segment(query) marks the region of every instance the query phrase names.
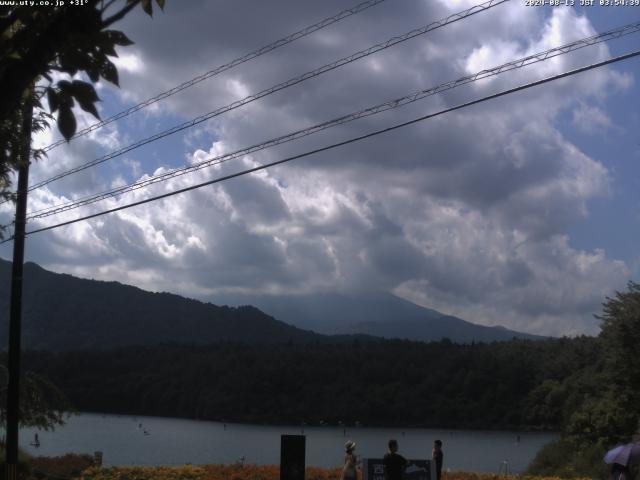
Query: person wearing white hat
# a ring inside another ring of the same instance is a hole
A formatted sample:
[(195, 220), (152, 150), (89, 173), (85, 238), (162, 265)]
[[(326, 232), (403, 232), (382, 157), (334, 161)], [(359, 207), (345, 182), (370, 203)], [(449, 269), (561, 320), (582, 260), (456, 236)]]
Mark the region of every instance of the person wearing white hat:
[(358, 456), (354, 454), (356, 443), (350, 440), (345, 443), (345, 449), (346, 451), (344, 465), (340, 480), (357, 480), (357, 471), (356, 469), (359, 462)]

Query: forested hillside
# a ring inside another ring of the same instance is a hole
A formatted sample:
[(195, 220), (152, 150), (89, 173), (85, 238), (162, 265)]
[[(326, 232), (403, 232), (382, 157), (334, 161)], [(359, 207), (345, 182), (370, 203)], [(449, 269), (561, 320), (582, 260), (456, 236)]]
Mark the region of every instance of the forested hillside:
[[(219, 341), (262, 342), (311, 341), (320, 337), (315, 333), (299, 329), (279, 321), (252, 306), (236, 307), (218, 306), (167, 293), (154, 293), (118, 283), (81, 279), (69, 275), (50, 272), (33, 263), (26, 263), (24, 268), (23, 347), (27, 349), (60, 350), (84, 348), (93, 349), (110, 348), (128, 345), (152, 345), (164, 342), (193, 343), (207, 344)], [(7, 345), (7, 324), (9, 305), (9, 287), (11, 264), (0, 260), (0, 345)]]
[(127, 348), (105, 351), (80, 351), (57, 353), (32, 352), (25, 355), (25, 368), (48, 376), (79, 410), (117, 413), (157, 415), (246, 422), (309, 424), (361, 422), (366, 425), (423, 426), (455, 428), (496, 428), (525, 427), (557, 429), (580, 401), (582, 393), (566, 385), (584, 380), (580, 374), (599, 356), (596, 338), (585, 338), (539, 341), (515, 341), (490, 344), (458, 345), (445, 341), (429, 344), (401, 341), (390, 341), (336, 345), (313, 342), (308, 344), (183, 346), (175, 345)]

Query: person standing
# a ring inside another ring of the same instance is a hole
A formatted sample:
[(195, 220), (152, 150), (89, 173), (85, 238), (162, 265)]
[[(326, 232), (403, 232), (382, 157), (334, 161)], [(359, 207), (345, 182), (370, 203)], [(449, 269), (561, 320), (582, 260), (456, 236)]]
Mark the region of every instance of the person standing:
[(441, 476), (443, 461), (442, 440), (435, 440), (433, 445), (432, 456), (432, 460), (435, 464), (436, 478), (435, 480), (441, 480)]
[(384, 471), (384, 476), (385, 480), (402, 480), (407, 462), (405, 458), (397, 453), (398, 449), (398, 443), (394, 438), (388, 441), (388, 452), (384, 457), (383, 461)]
[(357, 471), (356, 469), (359, 462), (358, 458), (355, 452), (356, 443), (350, 440), (345, 443), (345, 448), (346, 452), (344, 461), (344, 465), (340, 480), (357, 480)]

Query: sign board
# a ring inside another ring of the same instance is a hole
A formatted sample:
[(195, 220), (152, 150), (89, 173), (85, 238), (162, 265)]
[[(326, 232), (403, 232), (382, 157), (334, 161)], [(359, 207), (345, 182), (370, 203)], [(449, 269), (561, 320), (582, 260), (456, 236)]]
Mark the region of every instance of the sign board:
[[(402, 480), (431, 480), (431, 460), (425, 460), (407, 459), (407, 466)], [(363, 480), (385, 480), (384, 475), (383, 459), (372, 459), (368, 458), (363, 460), (362, 466), (363, 472)]]
[(305, 436), (301, 435), (281, 435), (281, 448), (280, 471), (280, 480), (304, 480), (305, 476)]

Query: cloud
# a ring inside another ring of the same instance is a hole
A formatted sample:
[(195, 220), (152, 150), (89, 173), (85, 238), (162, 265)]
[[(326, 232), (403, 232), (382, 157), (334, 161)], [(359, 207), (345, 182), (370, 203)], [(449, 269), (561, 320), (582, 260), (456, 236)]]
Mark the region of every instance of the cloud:
[[(615, 121), (597, 105), (608, 95), (624, 93), (633, 79), (609, 68), (566, 82), (501, 99), (299, 161), (30, 238), (30, 257), (52, 268), (84, 276), (130, 282), (154, 290), (167, 290), (204, 299), (220, 293), (302, 293), (324, 291), (390, 291), (418, 303), (474, 321), (543, 334), (593, 333), (598, 329), (593, 317), (605, 295), (625, 284), (631, 271), (603, 250), (587, 251), (573, 247), (567, 232), (573, 223), (588, 216), (590, 200), (611, 195), (612, 180), (606, 166), (587, 155), (558, 128), (562, 117), (571, 111), (576, 128)], [(239, 148), (523, 56), (595, 33), (588, 19), (569, 9), (554, 9), (548, 17), (513, 2), (253, 103), (208, 123), (169, 144), (193, 162)], [(301, 3), (283, 0), (277, 4), (237, 2), (233, 8), (210, 2), (169, 2), (166, 13), (151, 20), (139, 13), (121, 24), (136, 42), (121, 64), (123, 98), (143, 99), (345, 7), (341, 1)], [(466, 6), (466, 2), (408, 2), (379, 6), (168, 99), (133, 122), (151, 129), (154, 119), (192, 117)], [(332, 130), (195, 173), (82, 210), (86, 213), (166, 192), (367, 132), (607, 57), (607, 46), (600, 45)], [(54, 163), (39, 165), (35, 177), (42, 178), (137, 133), (114, 125), (107, 136), (98, 135), (55, 154)], [(33, 195), (34, 207), (41, 207), (111, 182), (113, 170), (73, 177), (56, 188)], [(123, 178), (150, 174), (159, 166), (143, 152), (129, 154)], [(67, 213), (58, 219), (73, 218), (77, 213)]]
[(572, 124), (580, 131), (587, 134), (602, 133), (607, 133), (614, 125), (610, 117), (600, 108), (596, 106), (590, 106), (582, 104), (573, 111)]

